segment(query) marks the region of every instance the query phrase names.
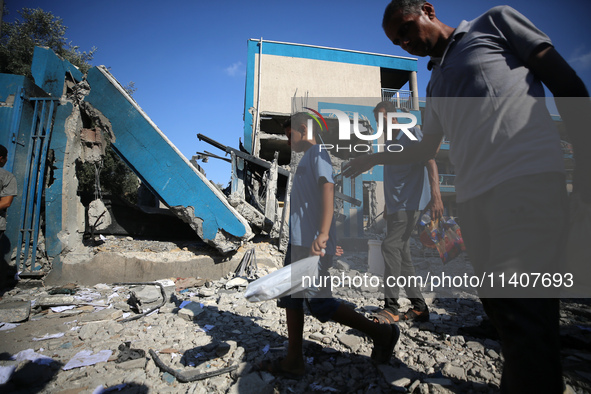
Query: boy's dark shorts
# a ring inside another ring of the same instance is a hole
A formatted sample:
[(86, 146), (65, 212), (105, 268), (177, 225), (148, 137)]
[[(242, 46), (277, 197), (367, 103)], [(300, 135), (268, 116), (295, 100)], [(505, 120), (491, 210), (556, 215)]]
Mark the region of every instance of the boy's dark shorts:
[[(313, 288), (300, 292), (280, 298), (277, 303), (277, 307), (292, 309), (303, 309), (304, 300), (311, 314), (321, 322), (325, 322), (331, 319), (334, 313), (340, 304), (339, 301), (333, 298), (329, 288)], [(285, 256), (284, 266), (288, 266), (293, 261), (297, 261), (309, 256), (309, 248), (289, 244)], [(329, 275), (328, 269), (332, 266), (332, 255), (325, 254), (319, 261), (319, 274), (321, 277)]]

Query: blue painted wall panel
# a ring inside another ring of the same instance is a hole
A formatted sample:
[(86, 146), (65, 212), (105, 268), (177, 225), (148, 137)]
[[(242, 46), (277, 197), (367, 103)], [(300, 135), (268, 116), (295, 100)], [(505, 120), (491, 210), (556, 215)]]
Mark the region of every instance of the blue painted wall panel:
[(195, 207), (195, 217), (203, 219), (203, 236), (212, 241), (220, 228), (237, 237), (250, 235), (250, 229), (243, 219), (239, 219), (227, 204), (223, 195), (215, 193), (207, 180), (199, 176), (194, 168), (167, 139), (108, 79), (98, 68), (92, 68), (86, 76), (92, 92), (84, 99), (110, 120), (115, 137), (114, 146), (130, 165), (169, 206)]
[(61, 97), (64, 87), (66, 72), (70, 72), (76, 81), (82, 80), (83, 75), (79, 70), (68, 61), (60, 59), (51, 49), (47, 48), (35, 47), (33, 61), (31, 67), (31, 71), (37, 85), (42, 88), (53, 97)]

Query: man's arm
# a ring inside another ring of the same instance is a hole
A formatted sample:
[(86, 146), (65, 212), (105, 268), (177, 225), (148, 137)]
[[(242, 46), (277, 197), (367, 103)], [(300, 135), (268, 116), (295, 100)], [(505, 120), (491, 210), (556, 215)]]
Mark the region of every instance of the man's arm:
[(13, 200), (14, 196), (3, 196), (5, 197), (0, 197), (0, 210), (3, 210), (8, 208), (11, 204)]
[(420, 142), (404, 148), (401, 152), (390, 152), (386, 151), (368, 155), (362, 156), (352, 160), (345, 165), (343, 169), (343, 175), (347, 177), (355, 177), (367, 171), (376, 165), (385, 164), (407, 164), (417, 162), (425, 162), (435, 157), (438, 151), (442, 139), (442, 135), (435, 135), (425, 134)]
[(425, 165), (427, 169), (428, 177), (431, 193), (431, 199), (427, 207), (431, 210), (432, 218), (440, 218), (443, 214), (444, 207), (442, 202), (441, 195), (439, 185), (439, 175), (437, 165), (434, 159), (429, 159)]
[(588, 92), (584, 84), (573, 69), (552, 46), (543, 46), (533, 53), (528, 62), (528, 68), (545, 84), (555, 97), (556, 105), (569, 135), (572, 140), (575, 159), (576, 163), (573, 186), (573, 191), (580, 193), (583, 201), (591, 203), (591, 157), (588, 153), (591, 149), (591, 103)]
[(319, 234), (313, 242), (311, 246), (311, 255), (325, 255), (321, 250), (326, 249), (329, 236), (329, 232), (332, 224), (332, 220), (334, 209), (334, 184), (329, 182), (325, 182), (320, 187), (322, 191), (322, 204), (321, 217), (319, 220)]

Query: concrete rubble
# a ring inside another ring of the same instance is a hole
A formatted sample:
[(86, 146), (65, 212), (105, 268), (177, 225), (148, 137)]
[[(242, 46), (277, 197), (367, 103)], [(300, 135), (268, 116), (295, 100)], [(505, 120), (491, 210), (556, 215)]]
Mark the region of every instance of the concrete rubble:
[[(476, 393), (493, 393), (498, 391), (502, 366), (499, 340), (462, 334), (462, 328), (479, 325), (485, 316), (481, 304), (473, 294), (463, 292), (454, 298), (440, 298), (427, 292), (431, 316), (430, 322), (416, 324), (400, 323), (402, 335), (389, 364), (375, 365), (370, 361), (371, 341), (359, 332), (332, 322), (323, 324), (306, 314), (304, 339), (308, 373), (297, 381), (257, 370), (259, 361), (281, 357), (286, 352), (287, 336), (284, 311), (276, 307), (275, 300), (251, 303), (243, 297), (248, 279), (230, 274), (222, 278), (162, 278), (157, 285), (124, 285), (101, 283), (95, 285), (43, 286), (42, 281), (21, 281), (18, 286), (4, 293), (0, 301), (0, 374), (0, 392), (82, 393), (105, 392), (145, 393), (224, 393), (325, 392), (370, 393), (395, 392), (433, 393), (471, 392)], [(589, 325), (591, 305), (572, 301), (563, 302), (562, 318), (563, 350), (566, 382), (577, 392), (589, 392), (591, 388), (591, 329)], [(359, 311), (368, 316), (382, 304), (379, 292), (373, 287), (345, 287), (336, 289), (335, 296), (355, 305)], [(367, 274), (367, 253), (348, 252), (336, 260), (331, 272), (334, 276)], [(441, 264), (439, 258), (426, 256), (414, 247), (414, 258), (420, 274)], [(460, 258), (446, 266), (446, 270), (464, 269), (468, 262)], [(258, 264), (253, 276), (261, 276), (277, 268)], [(144, 316), (137, 313), (161, 304), (157, 310)], [(132, 299), (141, 307), (133, 312)], [(411, 304), (403, 297), (403, 310)], [(159, 250), (156, 241), (149, 247)]]

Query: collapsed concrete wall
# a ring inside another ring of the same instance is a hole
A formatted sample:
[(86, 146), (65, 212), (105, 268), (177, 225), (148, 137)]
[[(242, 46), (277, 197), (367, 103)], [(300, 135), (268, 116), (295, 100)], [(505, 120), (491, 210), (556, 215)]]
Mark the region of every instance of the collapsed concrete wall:
[[(44, 225), (47, 253), (55, 271), (59, 272), (63, 263), (89, 259), (92, 254), (83, 242), (88, 226), (103, 227), (110, 221), (107, 210), (100, 200), (95, 200), (96, 204), (83, 203), (80, 197), (76, 166), (81, 162), (99, 162), (104, 158), (106, 146), (110, 145), (140, 179), (175, 214), (195, 231), (195, 235), (222, 253), (234, 251), (254, 236), (247, 219), (241, 216), (221, 192), (196, 169), (164, 135), (104, 67), (92, 68), (86, 76), (68, 62), (60, 58), (47, 48), (36, 48), (32, 68), (35, 84), (6, 76), (3, 81), (11, 86), (2, 87), (2, 97), (10, 111), (0, 119), (5, 124), (20, 116), (11, 107), (19, 90), (29, 92), (20, 99), (27, 105), (27, 111), (22, 111), (29, 124), (35, 119), (29, 98), (41, 96), (56, 101), (56, 108), (53, 117), (43, 198), (45, 210), (41, 221)], [(25, 161), (32, 134), (30, 126), (15, 131), (8, 127), (2, 133), (2, 140), (14, 151), (19, 150), (18, 157)], [(13, 209), (9, 225), (13, 227), (8, 233), (13, 248), (16, 241), (19, 225), (17, 208)], [(24, 177), (16, 171), (21, 183)], [(86, 206), (92, 208), (88, 214)]]

